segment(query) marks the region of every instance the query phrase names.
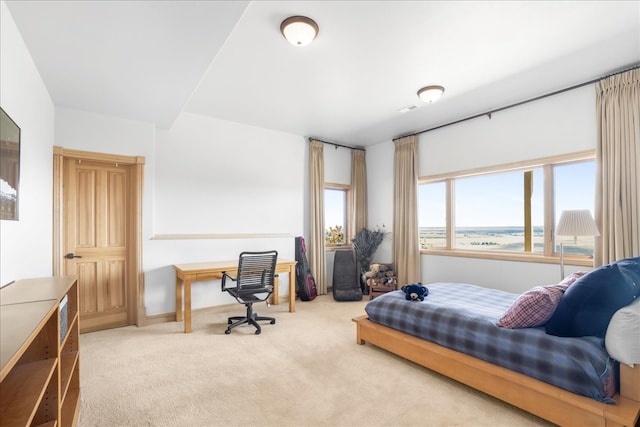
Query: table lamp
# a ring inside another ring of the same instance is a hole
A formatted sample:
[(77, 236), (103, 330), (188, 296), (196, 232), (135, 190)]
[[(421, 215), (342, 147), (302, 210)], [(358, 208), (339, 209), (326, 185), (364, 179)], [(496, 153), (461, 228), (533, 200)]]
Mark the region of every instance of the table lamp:
[[(599, 236), (600, 234), (598, 229), (589, 210), (567, 210), (563, 211), (555, 231), (555, 236), (573, 236), (575, 245), (578, 236)], [(563, 242), (560, 243), (561, 280), (564, 280), (564, 253)]]

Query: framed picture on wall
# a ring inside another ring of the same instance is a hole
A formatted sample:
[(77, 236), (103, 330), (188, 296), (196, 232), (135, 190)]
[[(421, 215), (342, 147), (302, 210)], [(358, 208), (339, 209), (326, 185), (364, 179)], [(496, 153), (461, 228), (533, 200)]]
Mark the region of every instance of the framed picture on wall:
[(18, 220), (19, 181), (20, 163), (20, 129), (17, 125), (1, 107), (0, 109), (0, 220)]

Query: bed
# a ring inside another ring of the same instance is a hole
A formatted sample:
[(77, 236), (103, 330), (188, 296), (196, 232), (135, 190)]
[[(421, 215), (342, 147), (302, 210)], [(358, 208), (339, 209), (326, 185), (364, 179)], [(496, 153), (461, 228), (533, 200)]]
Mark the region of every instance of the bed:
[[(427, 285), (430, 291), (424, 302), (407, 301), (402, 291), (389, 292), (370, 301), (365, 308), (367, 314), (353, 319), (357, 326), (357, 344), (369, 343), (384, 349), (559, 425), (602, 426), (635, 426), (640, 416), (640, 367), (618, 362), (608, 354), (604, 333), (595, 334), (601, 336), (557, 336), (548, 334), (544, 325), (528, 328), (504, 328), (496, 325), (505, 312), (519, 299), (519, 295), (467, 284), (436, 283)], [(634, 298), (639, 295), (640, 281), (634, 280), (629, 292)], [(624, 331), (626, 339), (618, 342), (629, 342), (629, 331)], [(638, 334), (638, 327), (634, 324), (631, 333)], [(591, 273), (584, 278), (599, 276)]]

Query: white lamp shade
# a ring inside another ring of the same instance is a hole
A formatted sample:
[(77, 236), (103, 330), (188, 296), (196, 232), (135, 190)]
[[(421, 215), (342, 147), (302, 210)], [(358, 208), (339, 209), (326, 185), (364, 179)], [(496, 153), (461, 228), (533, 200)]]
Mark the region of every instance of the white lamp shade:
[(437, 101), (441, 97), (444, 92), (444, 87), (436, 85), (424, 87), (417, 92), (419, 98), (426, 103), (431, 103)]
[(302, 16), (292, 16), (283, 21), (280, 28), (283, 35), (292, 45), (299, 47), (305, 46), (311, 43), (315, 38), (319, 30), (318, 25), (312, 19)]
[(598, 229), (589, 210), (565, 210), (562, 213), (555, 232), (556, 235), (567, 236), (599, 236), (600, 234)]

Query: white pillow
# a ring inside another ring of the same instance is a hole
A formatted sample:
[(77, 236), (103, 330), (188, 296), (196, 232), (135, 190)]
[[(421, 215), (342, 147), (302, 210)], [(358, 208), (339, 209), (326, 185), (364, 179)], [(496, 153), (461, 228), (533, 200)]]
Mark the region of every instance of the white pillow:
[(615, 312), (609, 323), (605, 337), (605, 346), (610, 356), (621, 363), (629, 365), (640, 364), (640, 298), (636, 298), (634, 302), (622, 308)]

